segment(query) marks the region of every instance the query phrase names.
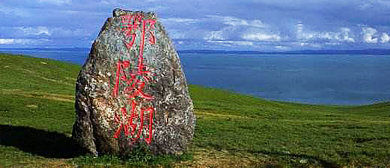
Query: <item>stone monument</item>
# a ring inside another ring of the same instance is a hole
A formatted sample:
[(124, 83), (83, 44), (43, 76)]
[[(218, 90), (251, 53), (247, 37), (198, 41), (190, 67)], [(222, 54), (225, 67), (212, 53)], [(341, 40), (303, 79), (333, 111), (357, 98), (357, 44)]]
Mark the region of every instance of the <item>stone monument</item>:
[(145, 145), (155, 154), (180, 154), (187, 149), (193, 138), (195, 126), (195, 117), (193, 111), (193, 104), (189, 94), (185, 78), (177, 52), (159, 20), (154, 13), (137, 12), (115, 9), (112, 17), (107, 19), (92, 47), (88, 58), (82, 68), (77, 79), (75, 107), (76, 113), (76, 119), (73, 129), (73, 138), (88, 151), (95, 155), (105, 154), (128, 155), (136, 146)]

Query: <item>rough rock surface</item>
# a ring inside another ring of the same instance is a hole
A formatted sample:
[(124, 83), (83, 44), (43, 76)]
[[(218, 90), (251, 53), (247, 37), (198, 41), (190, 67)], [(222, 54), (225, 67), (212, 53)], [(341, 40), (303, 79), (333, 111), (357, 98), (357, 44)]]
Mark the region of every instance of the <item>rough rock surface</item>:
[(82, 146), (95, 155), (108, 154), (128, 155), (135, 147), (145, 144), (154, 154), (179, 154), (186, 150), (192, 141), (195, 127), (195, 117), (193, 113), (193, 105), (188, 90), (185, 77), (181, 67), (179, 58), (166, 32), (154, 13), (135, 12), (115, 9), (112, 18), (107, 19), (92, 47), (88, 58), (78, 76), (76, 86), (76, 99), (75, 103), (76, 113), (76, 121), (73, 127), (73, 138)]

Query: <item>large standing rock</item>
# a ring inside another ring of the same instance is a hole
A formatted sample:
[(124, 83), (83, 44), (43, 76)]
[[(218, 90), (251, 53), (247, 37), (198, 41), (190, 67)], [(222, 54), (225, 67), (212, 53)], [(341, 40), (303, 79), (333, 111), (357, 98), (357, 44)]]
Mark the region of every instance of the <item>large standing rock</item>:
[(112, 18), (108, 18), (101, 30), (98, 37), (94, 42), (88, 58), (79, 74), (76, 85), (76, 100), (75, 105), (77, 116), (73, 129), (73, 137), (76, 141), (93, 154), (114, 154), (127, 155), (135, 147), (145, 143), (154, 154), (179, 154), (186, 150), (188, 146), (192, 141), (195, 127), (195, 117), (193, 113), (193, 105), (189, 95), (185, 77), (181, 67), (178, 55), (164, 29), (154, 13), (134, 12), (115, 9)]

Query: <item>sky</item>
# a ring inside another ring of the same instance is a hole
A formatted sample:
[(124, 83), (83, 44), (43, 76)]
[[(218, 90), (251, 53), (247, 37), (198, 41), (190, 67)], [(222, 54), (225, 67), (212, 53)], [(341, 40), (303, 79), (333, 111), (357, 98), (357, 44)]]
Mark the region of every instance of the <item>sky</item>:
[(257, 51), (320, 50), (336, 49), (340, 50), (351, 49), (390, 49), (390, 0), (193, 0), (187, 1), (181, 0), (48, 0), (0, 0), (0, 48), (33, 48), (37, 47), (52, 48), (70, 48), (75, 47), (90, 48), (94, 40), (97, 36), (105, 20), (112, 15), (113, 9), (118, 8), (130, 10), (154, 11), (170, 36), (177, 50), (234, 50)]

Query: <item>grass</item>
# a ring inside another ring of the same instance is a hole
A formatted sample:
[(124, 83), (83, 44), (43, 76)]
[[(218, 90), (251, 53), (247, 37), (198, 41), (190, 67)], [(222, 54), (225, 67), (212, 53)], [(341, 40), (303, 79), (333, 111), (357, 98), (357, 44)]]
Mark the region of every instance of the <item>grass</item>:
[(73, 167), (77, 165), (86, 167), (103, 166), (124, 167), (128, 166), (201, 167), (342, 167), (390, 167), (390, 102), (363, 106), (335, 106), (313, 105), (270, 101), (220, 90), (191, 85), (189, 89), (194, 102), (197, 124), (193, 144), (188, 152), (181, 157), (169, 156), (152, 156), (146, 150), (142, 149), (135, 153), (132, 158), (120, 158), (113, 156), (102, 156), (95, 158), (85, 154), (71, 139), (72, 126), (75, 120), (74, 105), (74, 88), (75, 80), (81, 67), (77, 65), (50, 60), (16, 55), (0, 54), (0, 166), (53, 167)]

